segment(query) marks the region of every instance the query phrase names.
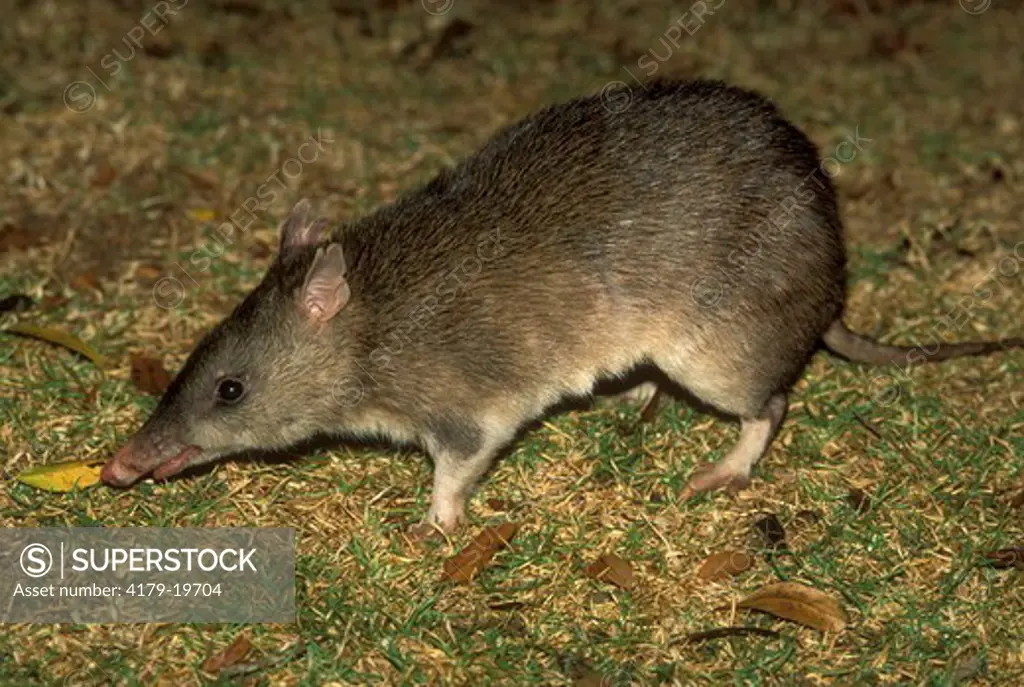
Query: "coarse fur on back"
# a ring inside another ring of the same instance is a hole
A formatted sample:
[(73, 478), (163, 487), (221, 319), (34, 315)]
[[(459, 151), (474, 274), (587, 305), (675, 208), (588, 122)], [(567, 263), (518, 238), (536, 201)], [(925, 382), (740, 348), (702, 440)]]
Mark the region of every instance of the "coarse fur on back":
[[(143, 429), (106, 467), (104, 478), (124, 485), (155, 469), (158, 477), (241, 450), (281, 448), (317, 435), (377, 435), (422, 446), (435, 461), (434, 495), (428, 522), (452, 528), (464, 517), (464, 505), (473, 485), (519, 428), (565, 397), (590, 394), (596, 382), (650, 364), (707, 404), (742, 420), (741, 440), (723, 461), (695, 472), (688, 493), (745, 485), (754, 463), (765, 453), (786, 411), (786, 394), (822, 341), (855, 361), (888, 362), (910, 349), (880, 345), (848, 331), (841, 323), (845, 286), (843, 237), (833, 187), (811, 142), (760, 95), (717, 82), (655, 83), (636, 93), (625, 111), (613, 111), (596, 95), (547, 108), (500, 132), (475, 155), (370, 215), (328, 231), (302, 202), (282, 225), (281, 252), (264, 279), (231, 316), (200, 344)], [(988, 352), (1016, 341), (946, 347), (940, 357)]]

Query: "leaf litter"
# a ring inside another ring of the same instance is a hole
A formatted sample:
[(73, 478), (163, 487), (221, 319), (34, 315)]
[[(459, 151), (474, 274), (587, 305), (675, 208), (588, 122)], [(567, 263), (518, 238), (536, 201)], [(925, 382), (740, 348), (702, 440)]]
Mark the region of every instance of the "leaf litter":
[(708, 556), (702, 563), (697, 572), (698, 577), (705, 580), (723, 580), (737, 575), (748, 570), (753, 566), (754, 558), (745, 553), (736, 551), (723, 551)]
[(756, 610), (826, 632), (838, 632), (844, 629), (850, 621), (847, 614), (835, 599), (823, 592), (799, 583), (789, 582), (782, 582), (767, 585), (737, 603), (738, 608)]
[(788, 550), (785, 530), (783, 526), (776, 515), (770, 513), (754, 522), (753, 529), (762, 541), (770, 554), (775, 552)]
[(468, 545), (452, 557), (445, 561), (441, 580), (458, 584), (464, 584), (470, 582), (491, 560), (497, 552), (507, 547), (519, 528), (518, 523), (506, 522), (496, 527), (487, 527)]
[(159, 359), (135, 354), (131, 354), (130, 373), (131, 379), (138, 389), (146, 393), (159, 396), (166, 390), (172, 380), (172, 376), (167, 371)]
[(84, 489), (100, 483), (100, 475), (105, 459), (91, 459), (36, 466), (20, 473), (15, 477), (18, 481), (36, 488), (52, 492), (68, 492), (78, 489)]
[(623, 589), (629, 590), (635, 588), (636, 582), (632, 566), (629, 562), (614, 554), (607, 553), (602, 555), (585, 569), (586, 576), (594, 579), (612, 584)]
[(37, 339), (61, 346), (78, 353), (89, 359), (102, 371), (106, 368), (107, 362), (104, 356), (100, 354), (97, 350), (74, 335), (56, 328), (39, 326), (28, 323), (17, 323), (6, 328), (4, 332)]
[(243, 632), (236, 637), (225, 649), (207, 658), (201, 666), (202, 671), (214, 675), (220, 674), (223, 670), (239, 663), (245, 659), (253, 649), (247, 633)]

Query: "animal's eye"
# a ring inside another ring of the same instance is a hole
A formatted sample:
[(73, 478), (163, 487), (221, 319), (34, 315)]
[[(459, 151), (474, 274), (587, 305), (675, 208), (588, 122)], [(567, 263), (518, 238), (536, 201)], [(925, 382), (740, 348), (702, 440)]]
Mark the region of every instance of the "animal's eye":
[(220, 381), (217, 387), (217, 396), (218, 400), (228, 403), (233, 403), (238, 401), (244, 394), (245, 388), (242, 382), (236, 379), (227, 378)]

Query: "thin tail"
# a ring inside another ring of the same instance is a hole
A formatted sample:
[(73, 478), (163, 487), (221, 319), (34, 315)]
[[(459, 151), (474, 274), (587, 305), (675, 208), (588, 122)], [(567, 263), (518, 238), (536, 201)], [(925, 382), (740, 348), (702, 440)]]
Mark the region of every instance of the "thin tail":
[[(898, 346), (882, 344), (867, 337), (851, 332), (841, 320), (836, 319), (823, 336), (824, 343), (833, 352), (852, 361), (879, 365), (892, 364), (908, 364), (912, 362), (936, 362), (959, 357), (983, 355), (1013, 348), (1024, 348), (1024, 338), (1011, 338), (993, 341), (978, 341), (958, 343), (941, 343), (932, 341), (918, 346)], [(914, 360), (910, 359), (911, 352), (918, 352)]]

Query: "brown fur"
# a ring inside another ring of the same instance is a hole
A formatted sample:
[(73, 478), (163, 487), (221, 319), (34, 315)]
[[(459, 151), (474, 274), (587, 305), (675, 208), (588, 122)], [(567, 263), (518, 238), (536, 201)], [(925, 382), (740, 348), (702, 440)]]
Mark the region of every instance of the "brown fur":
[[(564, 397), (589, 393), (598, 379), (625, 374), (642, 362), (654, 365), (701, 400), (745, 422), (738, 448), (720, 464), (696, 473), (690, 492), (745, 483), (751, 465), (764, 453), (785, 411), (785, 396), (822, 340), (854, 359), (877, 362), (896, 351), (853, 336), (839, 325), (844, 296), (844, 249), (835, 195), (811, 142), (762, 97), (717, 82), (653, 84), (623, 112), (610, 112), (596, 96), (543, 110), (498, 134), (473, 157), (395, 202), (324, 237), (307, 204), (300, 204), (283, 227), (281, 255), (256, 290), (197, 348), (152, 417), (104, 473), (110, 482), (128, 484), (186, 446), (201, 447), (200, 463), (241, 449), (283, 447), (315, 435), (378, 435), (423, 446), (437, 464), (431, 519), (449, 527), (461, 520), (468, 491), (518, 429)], [(226, 406), (213, 397), (218, 378), (241, 378), (249, 391), (241, 403)], [(341, 246), (334, 268), (312, 266), (325, 241)], [(795, 197), (800, 201), (787, 217), (778, 211)]]

